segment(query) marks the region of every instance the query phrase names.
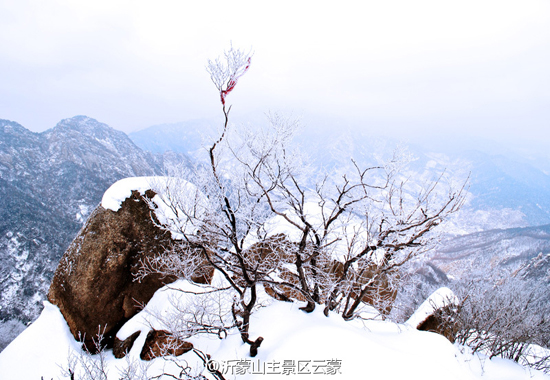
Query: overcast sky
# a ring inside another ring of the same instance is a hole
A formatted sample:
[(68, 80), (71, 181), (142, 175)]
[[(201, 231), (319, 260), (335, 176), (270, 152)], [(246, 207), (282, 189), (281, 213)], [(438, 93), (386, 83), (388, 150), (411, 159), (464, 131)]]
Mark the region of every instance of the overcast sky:
[(0, 118), (13, 120), (36, 132), (53, 127), (61, 119), (83, 114), (127, 132), (162, 123), (214, 117), (220, 113), (219, 98), (205, 70), (206, 61), (221, 54), (232, 41), (234, 46), (254, 50), (252, 68), (241, 80), (229, 99), (236, 116), (244, 117), (268, 110), (281, 110), (302, 116), (308, 124), (324, 121), (324, 126), (350, 124), (368, 131), (407, 135), (445, 134), (492, 135), (514, 139), (527, 136), (550, 146), (550, 0), (508, 0), (299, 1), (234, 1), (0, 0)]

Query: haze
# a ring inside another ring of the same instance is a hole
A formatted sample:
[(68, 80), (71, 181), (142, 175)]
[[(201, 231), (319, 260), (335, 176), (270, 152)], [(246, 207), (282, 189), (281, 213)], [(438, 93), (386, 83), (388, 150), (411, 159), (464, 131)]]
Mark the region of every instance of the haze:
[(281, 110), (301, 116), (310, 127), (333, 128), (338, 125), (349, 125), (369, 132), (408, 136), (480, 136), (512, 141), (535, 141), (546, 148), (550, 139), (550, 1), (465, 0), (455, 1), (279, 1), (275, 2), (243, 1), (61, 1), (20, 1), (0, 0), (0, 118), (13, 120), (36, 132), (53, 127), (62, 118), (85, 114), (127, 133), (156, 124), (214, 117), (220, 114), (219, 98), (205, 70), (206, 61), (221, 54), (230, 44), (254, 52), (252, 66), (229, 99), (234, 106), (235, 115), (243, 120), (268, 110)]

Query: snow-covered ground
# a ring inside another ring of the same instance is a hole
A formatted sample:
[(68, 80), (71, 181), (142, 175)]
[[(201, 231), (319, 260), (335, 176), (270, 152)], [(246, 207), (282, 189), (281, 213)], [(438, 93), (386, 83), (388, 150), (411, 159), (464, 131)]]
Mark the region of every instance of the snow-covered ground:
[[(235, 331), (222, 340), (213, 335), (196, 336), (189, 339), (197, 349), (209, 354), (218, 364), (226, 379), (288, 378), (294, 376), (343, 379), (458, 379), (462, 380), (475, 379), (495, 380), (550, 379), (548, 375), (524, 368), (509, 360), (499, 359), (489, 360), (480, 356), (469, 354), (467, 349), (454, 345), (438, 334), (418, 331), (409, 325), (377, 320), (355, 320), (347, 322), (335, 313), (325, 317), (320, 307), (308, 315), (299, 309), (300, 304), (278, 302), (264, 297), (260, 300), (263, 305), (252, 317), (250, 331), (252, 340), (261, 335), (264, 339), (255, 359), (248, 356), (249, 346), (242, 343), (239, 335)], [(58, 308), (46, 302), (40, 317), (0, 354), (0, 379), (62, 379), (62, 367), (67, 368), (68, 356), (80, 353), (80, 345), (73, 338)], [(167, 311), (171, 306), (170, 299), (195, 296), (164, 287), (158, 291), (143, 311), (127, 322), (118, 335), (121, 339), (137, 330), (142, 331), (126, 359), (116, 359), (108, 349), (105, 355), (109, 379), (120, 379), (119, 371), (133, 361), (138, 368), (143, 363), (138, 357), (149, 328), (158, 323), (152, 315), (152, 310)], [(208, 378), (213, 378), (203, 366), (197, 355), (191, 351), (177, 358)], [(148, 375), (152, 376), (174, 367), (169, 361), (157, 357), (148, 368)], [(172, 288), (200, 290), (198, 286), (179, 280)]]
[[(320, 306), (309, 315), (299, 309), (301, 304), (275, 301), (262, 292), (258, 304), (263, 305), (253, 314), (250, 326), (250, 336), (253, 341), (261, 335), (264, 339), (256, 357), (249, 357), (249, 345), (243, 344), (236, 328), (232, 331), (222, 340), (216, 335), (197, 335), (188, 339), (201, 352), (208, 353), (227, 379), (286, 378), (307, 375), (318, 378), (357, 379), (451, 379), (470, 380), (484, 379), (495, 380), (550, 379), (549, 375), (524, 368), (509, 360), (497, 359), (490, 360), (479, 355), (471, 355), (467, 348), (452, 344), (444, 337), (434, 333), (418, 331), (414, 328), (434, 304), (443, 304), (453, 298), (449, 289), (443, 289), (421, 306), (416, 314), (404, 325), (378, 319), (345, 321), (338, 314), (332, 313), (325, 317)], [(0, 380), (9, 379), (63, 379), (70, 360), (83, 354), (79, 343), (75, 341), (58, 308), (46, 301), (42, 315), (0, 354)], [(136, 370), (145, 369), (149, 377), (178, 370), (173, 361), (190, 367), (192, 374), (201, 374), (213, 380), (197, 354), (191, 351), (177, 358), (158, 358), (150, 362), (141, 361), (139, 357), (149, 329), (167, 329), (158, 317), (172, 313), (177, 299), (182, 304), (202, 296), (181, 292), (183, 290), (201, 293), (205, 288), (182, 280), (159, 290), (142, 311), (127, 322), (116, 335), (123, 340), (137, 331), (142, 331), (125, 359), (116, 359), (110, 349), (104, 352), (105, 368), (109, 379), (121, 379), (120, 373), (131, 364)], [(116, 211), (134, 188), (142, 192), (152, 187), (164, 187), (169, 178), (140, 177), (119, 181), (106, 192), (102, 202), (103, 207)], [(153, 200), (163, 213), (157, 216), (171, 219), (158, 195)], [(193, 186), (185, 183), (183, 189), (200, 197)], [(87, 360), (100, 360), (98, 355)]]

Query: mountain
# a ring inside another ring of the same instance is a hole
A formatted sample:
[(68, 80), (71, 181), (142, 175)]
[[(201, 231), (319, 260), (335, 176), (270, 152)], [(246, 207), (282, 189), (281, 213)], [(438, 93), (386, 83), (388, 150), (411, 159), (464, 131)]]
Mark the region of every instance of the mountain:
[[(54, 271), (63, 253), (79, 230), (89, 214), (101, 200), (102, 195), (111, 184), (122, 178), (134, 176), (147, 176), (161, 173), (164, 163), (187, 159), (182, 154), (153, 155), (138, 148), (125, 134), (86, 116), (76, 116), (59, 122), (54, 128), (41, 133), (33, 133), (14, 121), (0, 120), (0, 191), (3, 195), (0, 204), (0, 312), (0, 335), (3, 327), (10, 326), (10, 330), (21, 330), (25, 324), (35, 319), (39, 313)], [(0, 349), (6, 344), (0, 336)]]
[(476, 151), (467, 151), (461, 155), (470, 163), (469, 167), (472, 174), (472, 182), (471, 191), (477, 196), (473, 201), (472, 207), (487, 209), (494, 208), (509, 208), (519, 210), (526, 215), (526, 221), (532, 226), (550, 223), (550, 176), (541, 170), (526, 162), (522, 162), (519, 157), (511, 157), (501, 154), (491, 155)]
[(550, 295), (547, 291), (550, 281), (550, 225), (543, 226), (489, 230), (446, 238), (431, 252), (412, 262), (407, 271), (411, 276), (408, 280), (408, 290), (399, 295), (397, 302), (404, 311), (405, 316), (435, 290), (443, 286), (447, 286), (453, 289), (468, 288), (482, 284), (502, 284), (509, 280), (517, 286), (515, 291), (525, 290), (545, 292), (544, 301), (550, 302)]
[(440, 268), (449, 276), (458, 280), (467, 280), (473, 277), (485, 277), (492, 274), (498, 280), (518, 273), (540, 284), (549, 283), (550, 271), (548, 256), (550, 252), (550, 225), (543, 226), (485, 231), (452, 238), (444, 242), (430, 257), (430, 263)]
[[(434, 146), (427, 148), (423, 145), (400, 142), (397, 138), (373, 137), (361, 132), (337, 131), (333, 135), (322, 137), (326, 142), (310, 141), (302, 144), (314, 149), (311, 155), (323, 166), (336, 165), (342, 166), (353, 156), (357, 161), (373, 165), (379, 164), (391, 158), (396, 148), (400, 149), (403, 156), (408, 156), (411, 161), (406, 169), (412, 181), (436, 178), (442, 173), (456, 184), (460, 184), (468, 177), (469, 202), (463, 207), (470, 214), (475, 212), (488, 216), (495, 223), (491, 224), (486, 220), (467, 218), (466, 222), (469, 226), (468, 232), (472, 232), (471, 227), (479, 223), (479, 230), (516, 227), (536, 226), (550, 223), (550, 175), (516, 152), (510, 152), (503, 148), (499, 151), (493, 148), (486, 152), (482, 150), (462, 149), (458, 145), (451, 149)], [(515, 215), (513, 224), (509, 224), (511, 214)]]
[(208, 120), (193, 120), (185, 122), (156, 125), (136, 132), (128, 133), (131, 140), (140, 148), (147, 151), (161, 154), (168, 151), (183, 153), (192, 157), (196, 157), (202, 146), (203, 141), (208, 139), (208, 137), (214, 130), (215, 122)]
[[(0, 333), (0, 349), (2, 336), (14, 334), (38, 316), (45, 293), (59, 259), (90, 213), (99, 202), (104, 191), (117, 180), (125, 177), (160, 174), (165, 166), (183, 162), (189, 164), (189, 156), (200, 158), (203, 144), (213, 132), (215, 123), (204, 120), (154, 126), (128, 136), (86, 116), (78, 116), (60, 121), (53, 129), (40, 133), (31, 132), (15, 122), (0, 119), (0, 190), (4, 195), (0, 204)], [(453, 220), (451, 232), (459, 236), (447, 243), (477, 246), (473, 241), (494, 238), (501, 242), (508, 241), (490, 229), (534, 226), (550, 223), (550, 177), (545, 170), (546, 164), (492, 150), (488, 153), (478, 150), (463, 151), (455, 147), (453, 151), (428, 150), (420, 146), (401, 143), (396, 139), (371, 136), (359, 131), (353, 132), (340, 128), (327, 134), (308, 131), (297, 136), (297, 141), (310, 158), (312, 167), (350, 168), (350, 157), (355, 157), (359, 164), (378, 164), (391, 157), (396, 147), (401, 145), (401, 155), (412, 158), (404, 173), (411, 181), (428, 181), (445, 172), (449, 181), (460, 183), (470, 175), (469, 202)], [(432, 277), (442, 276), (441, 262), (430, 262)], [(485, 255), (500, 253), (497, 246)], [(513, 251), (514, 245), (506, 246), (506, 253)], [(469, 233), (489, 231), (481, 236)], [(540, 252), (529, 252), (530, 259)]]
[[(300, 151), (308, 156), (312, 167), (317, 168), (322, 167), (343, 174), (345, 170), (355, 170), (350, 157), (362, 166), (379, 165), (392, 158), (397, 148), (403, 158), (411, 161), (404, 170), (409, 180), (421, 182), (436, 179), (444, 172), (447, 181), (460, 185), (468, 178), (468, 204), (463, 208), (462, 221), (456, 222), (460, 225), (456, 230), (462, 233), (494, 229), (543, 225), (550, 223), (550, 176), (544, 168), (550, 165), (550, 160), (534, 160), (526, 152), (509, 150), (486, 141), (477, 141), (462, 142), (449, 146), (442, 143), (416, 144), (399, 141), (399, 136), (391, 137), (374, 136), (359, 130), (353, 131), (340, 126), (329, 131), (318, 132), (313, 127), (299, 131), (295, 139)], [(154, 126), (128, 135), (139, 147), (159, 153), (169, 150), (189, 154), (198, 159), (203, 137), (211, 130), (212, 122), (202, 120)]]

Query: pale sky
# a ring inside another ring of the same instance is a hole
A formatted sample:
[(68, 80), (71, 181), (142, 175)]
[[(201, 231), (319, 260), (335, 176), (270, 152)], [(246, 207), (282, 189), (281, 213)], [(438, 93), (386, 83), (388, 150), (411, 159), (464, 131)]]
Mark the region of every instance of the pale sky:
[(550, 0), (497, 0), (299, 1), (256, 1), (28, 0), (0, 0), (0, 118), (13, 120), (36, 132), (53, 127), (61, 119), (84, 114), (127, 133), (156, 124), (216, 117), (220, 112), (219, 97), (205, 70), (206, 60), (215, 58), (231, 45), (255, 52), (251, 68), (228, 99), (237, 117), (278, 110), (302, 116), (305, 123), (331, 125), (350, 124), (368, 131), (405, 135), (442, 134), (491, 135), (504, 136), (513, 140), (527, 136), (550, 146)]

